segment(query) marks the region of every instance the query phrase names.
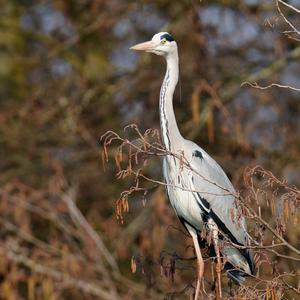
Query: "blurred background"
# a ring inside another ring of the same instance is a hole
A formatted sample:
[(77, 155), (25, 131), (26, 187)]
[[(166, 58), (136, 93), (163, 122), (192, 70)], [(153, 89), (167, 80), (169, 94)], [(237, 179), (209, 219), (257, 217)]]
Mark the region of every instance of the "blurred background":
[[(181, 257), (193, 256), (192, 244), (174, 214), (161, 187), (150, 190), (145, 199), (140, 194), (129, 197), (129, 212), (125, 214), (123, 224), (116, 219), (115, 206), (121, 192), (129, 188), (133, 181), (130, 177), (123, 180), (117, 179), (113, 146), (108, 163), (102, 164), (100, 138), (108, 129), (126, 137), (123, 127), (134, 122), (142, 132), (149, 128), (159, 128), (158, 99), (165, 68), (163, 58), (129, 51), (130, 45), (150, 39), (158, 31), (168, 31), (173, 35), (179, 46), (180, 64), (180, 85), (175, 94), (175, 111), (181, 133), (208, 151), (223, 167), (238, 190), (243, 190), (243, 171), (249, 166), (261, 165), (292, 186), (298, 184), (300, 173), (300, 92), (294, 89), (273, 87), (263, 90), (241, 84), (249, 80), (265, 87), (275, 82), (300, 89), (300, 45), (299, 40), (282, 35), (282, 31), (290, 29), (281, 17), (274, 1), (245, 0), (241, 1), (141, 1), (107, 0), (87, 1), (52, 0), (46, 1), (13, 0), (1, 1), (0, 20), (0, 221), (1, 225), (0, 256), (0, 294), (3, 299), (163, 299), (168, 293), (177, 292), (176, 299), (186, 299), (195, 273), (195, 262), (177, 260), (174, 276), (174, 251)], [(160, 159), (153, 159), (148, 164), (145, 172), (154, 179), (162, 180)], [(294, 24), (300, 28), (300, 15), (282, 5), (282, 10)], [(290, 238), (299, 241), (300, 232), (295, 226)], [(288, 2), (299, 9), (299, 1)], [(293, 261), (287, 268), (296, 266)]]

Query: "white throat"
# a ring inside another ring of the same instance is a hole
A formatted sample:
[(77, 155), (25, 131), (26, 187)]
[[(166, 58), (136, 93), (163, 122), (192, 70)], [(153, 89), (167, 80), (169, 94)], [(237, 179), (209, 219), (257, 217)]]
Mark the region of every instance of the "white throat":
[(160, 110), (160, 122), (162, 138), (163, 142), (165, 146), (168, 151), (174, 151), (177, 143), (181, 141), (182, 137), (180, 134), (176, 121), (173, 106), (173, 95), (178, 81), (179, 71), (179, 66), (178, 53), (179, 52), (175, 51), (166, 56), (167, 68), (164, 80), (161, 87), (160, 96), (160, 102), (159, 106)]

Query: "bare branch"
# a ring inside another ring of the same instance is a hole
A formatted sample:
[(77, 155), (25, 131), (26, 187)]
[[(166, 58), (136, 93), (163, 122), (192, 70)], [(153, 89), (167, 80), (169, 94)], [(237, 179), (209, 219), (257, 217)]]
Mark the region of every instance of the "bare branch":
[[(279, 2), (284, 5), (290, 8), (294, 8), (292, 9), (297, 12), (299, 11), (297, 9), (281, 0), (276, 0), (276, 6), (279, 13), (284, 20), (293, 30), (293, 31), (299, 35), (300, 35), (300, 31), (289, 21), (282, 11), (280, 7)], [(283, 33), (285, 33), (284, 31)]]
[(117, 264), (114, 258), (106, 247), (99, 235), (98, 235), (87, 221), (75, 204), (74, 201), (70, 195), (70, 193), (74, 195), (74, 191), (70, 190), (68, 194), (64, 194), (62, 197), (63, 201), (67, 204), (68, 208), (69, 208), (70, 214), (76, 223), (90, 236), (95, 243), (99, 251), (103, 256), (115, 272), (119, 273), (118, 265)]
[(300, 14), (300, 10), (289, 4), (282, 0), (278, 0), (278, 2), (279, 2), (285, 6), (291, 9)]
[(261, 86), (257, 84), (259, 83), (254, 82), (252, 83), (247, 81), (245, 82), (244, 82), (240, 85), (242, 86), (246, 85), (250, 85), (251, 87), (263, 90), (268, 89), (274, 86), (277, 87), (281, 88), (290, 89), (296, 91), (300, 91), (300, 88), (296, 88), (288, 85), (284, 85), (275, 83), (273, 83), (267, 86)]
[(120, 299), (118, 295), (112, 292), (100, 287), (99, 283), (96, 285), (88, 281), (83, 280), (74, 278), (67, 274), (54, 269), (39, 263), (34, 260), (29, 258), (21, 253), (22, 253), (21, 249), (15, 244), (10, 244), (6, 246), (6, 251), (5, 255), (11, 260), (18, 264), (22, 264), (30, 269), (35, 272), (52, 278), (60, 282), (66, 287), (71, 287), (72, 289), (76, 289), (80, 290), (85, 293), (95, 296), (97, 296), (101, 299), (108, 299), (106, 300), (115, 299)]

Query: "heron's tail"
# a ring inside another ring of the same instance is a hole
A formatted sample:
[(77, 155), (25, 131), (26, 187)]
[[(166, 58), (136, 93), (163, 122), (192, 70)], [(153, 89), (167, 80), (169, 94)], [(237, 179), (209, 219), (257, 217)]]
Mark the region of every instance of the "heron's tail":
[(252, 253), (248, 250), (246, 250), (238, 256), (236, 257), (237, 256), (232, 257), (232, 256), (227, 257), (228, 260), (225, 264), (224, 268), (227, 272), (227, 276), (231, 279), (238, 284), (242, 284), (245, 280), (245, 277), (248, 276), (253, 275), (255, 272), (255, 268), (253, 260)]
[[(248, 249), (244, 249), (240, 250), (231, 246), (225, 246), (222, 250), (222, 256), (226, 257), (227, 261), (225, 264), (224, 269), (226, 270), (227, 276), (231, 279), (236, 283), (240, 285), (245, 281), (245, 277), (251, 275), (255, 273), (255, 268), (251, 251)], [(215, 257), (216, 255), (213, 247), (211, 245), (210, 250), (210, 256)]]
[(233, 281), (239, 285), (243, 283), (245, 281), (245, 277), (250, 275), (240, 270), (234, 269), (234, 268), (231, 264), (227, 262), (224, 267), (224, 268), (227, 272), (226, 271), (228, 278), (232, 279)]

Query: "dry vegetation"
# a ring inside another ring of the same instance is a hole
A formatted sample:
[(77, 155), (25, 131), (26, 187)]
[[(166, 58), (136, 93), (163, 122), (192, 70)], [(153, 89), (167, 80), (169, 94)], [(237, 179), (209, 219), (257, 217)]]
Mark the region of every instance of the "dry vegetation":
[[(287, 297), (296, 298), (299, 293), (299, 268), (300, 264), (299, 233), (287, 239), (288, 232), (298, 224), (299, 212), (300, 191), (294, 186), (290, 186), (284, 181), (277, 178), (269, 171), (264, 170), (261, 166), (245, 169), (243, 178), (244, 182), (244, 189), (242, 193), (235, 196), (241, 207), (248, 221), (251, 244), (249, 248), (253, 249), (256, 268), (256, 274), (249, 279), (246, 284), (226, 291), (225, 299), (283, 299)], [(147, 130), (143, 136), (135, 124), (130, 126), (137, 138), (132, 141), (110, 131), (102, 136), (104, 148), (103, 153), (103, 161), (108, 161), (108, 149), (115, 142), (120, 144), (115, 151), (115, 160), (118, 171), (117, 175), (118, 179), (132, 178), (133, 184), (130, 189), (122, 192), (120, 198), (116, 204), (116, 215), (122, 224), (124, 220), (124, 215), (129, 212), (129, 199), (136, 194), (142, 194), (137, 198), (142, 198), (143, 204), (148, 191), (159, 186), (165, 186), (164, 182), (149, 177), (143, 173), (149, 162), (149, 158), (157, 156), (170, 155), (175, 156), (182, 161), (182, 168), (188, 168), (194, 172), (185, 160), (184, 155), (181, 159), (178, 155), (166, 151), (159, 142), (156, 130)], [(195, 256), (188, 258), (183, 258), (174, 250), (172, 253), (161, 253), (159, 262), (161, 269), (161, 274), (174, 281), (174, 275), (184, 269), (188, 269), (187, 265), (176, 263), (179, 261), (194, 260)], [(205, 284), (210, 286), (209, 291), (214, 290), (215, 276), (214, 270)], [(137, 261), (133, 257), (131, 261), (132, 273), (137, 271)], [(181, 292), (187, 292), (194, 289), (192, 281)], [(143, 258), (138, 257), (138, 265), (144, 274)], [(206, 262), (212, 264), (212, 271), (215, 261), (207, 255)], [(208, 292), (204, 297), (218, 297), (213, 293)], [(169, 297), (174, 296), (181, 293), (172, 293)], [(167, 265), (165, 261), (165, 257), (169, 257)], [(209, 233), (201, 232), (204, 237)], [(230, 242), (236, 247), (240, 246)]]

